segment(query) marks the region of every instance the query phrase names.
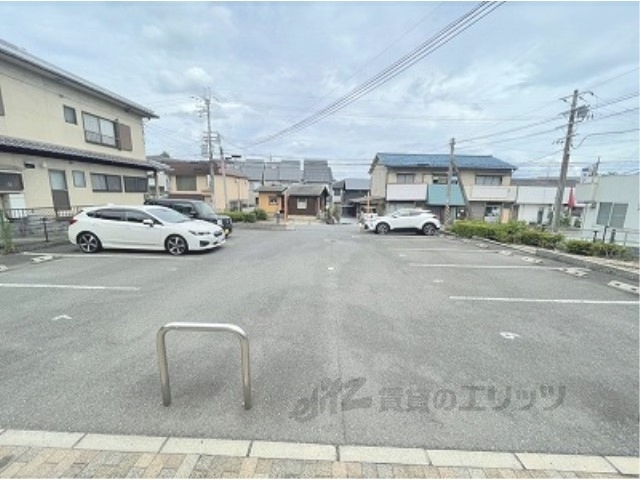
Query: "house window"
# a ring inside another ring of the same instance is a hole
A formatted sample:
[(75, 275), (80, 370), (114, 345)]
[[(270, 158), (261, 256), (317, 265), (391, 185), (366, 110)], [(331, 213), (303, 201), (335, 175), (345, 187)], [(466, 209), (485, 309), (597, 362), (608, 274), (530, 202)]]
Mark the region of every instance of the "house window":
[(86, 186), (86, 182), (85, 173), (84, 171), (79, 171), (74, 170), (72, 173), (73, 179), (73, 183), (74, 187), (83, 188), (87, 187)]
[(85, 134), (85, 138), (86, 142), (116, 147), (116, 127), (114, 122), (109, 120), (105, 119), (83, 112), (83, 118)]
[(269, 205), (278, 205), (278, 197), (274, 195), (270, 195), (269, 198)]
[(305, 198), (298, 198), (297, 201), (297, 209), (299, 210), (303, 210), (307, 209), (307, 199)]
[(415, 183), (415, 174), (413, 173), (398, 173), (397, 176), (397, 183), (402, 184), (411, 184)]
[(176, 191), (197, 191), (197, 181), (196, 176), (182, 176), (178, 175), (176, 178)]
[(148, 179), (145, 177), (132, 177), (124, 176), (124, 188), (125, 192), (137, 192), (144, 193), (148, 191)]
[(609, 202), (600, 202), (598, 212), (596, 223), (599, 225), (608, 226), (616, 228), (624, 228), (624, 226), (628, 204), (617, 204)]
[(448, 175), (446, 174), (434, 174), (432, 178), (432, 183), (435, 184), (442, 184), (446, 185), (448, 180)]
[(64, 105), (63, 108), (65, 122), (68, 123), (73, 124), (77, 124), (77, 120), (76, 111), (74, 108)]
[(475, 185), (494, 186), (500, 186), (502, 183), (502, 176), (496, 175), (476, 175), (475, 180)]
[(0, 191), (11, 192), (18, 192), (23, 190), (24, 188), (22, 177), (20, 173), (0, 172)]
[(624, 228), (624, 226), (628, 205), (629, 204), (614, 204), (613, 206), (611, 218), (610, 222), (610, 226), (616, 228)]
[(487, 203), (485, 206), (485, 211), (484, 216), (493, 218), (494, 217), (499, 217), (501, 213), (502, 204), (498, 203)]
[(122, 192), (122, 182), (121, 177), (116, 175), (96, 174), (91, 174), (91, 179), (93, 190), (97, 192), (103, 191), (114, 192)]

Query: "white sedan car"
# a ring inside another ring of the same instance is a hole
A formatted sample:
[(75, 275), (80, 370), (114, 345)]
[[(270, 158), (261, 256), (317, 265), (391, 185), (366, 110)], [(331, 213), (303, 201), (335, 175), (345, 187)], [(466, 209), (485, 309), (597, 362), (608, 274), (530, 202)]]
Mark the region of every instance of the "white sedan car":
[(438, 218), (428, 210), (414, 209), (402, 209), (388, 215), (378, 216), (367, 221), (366, 225), (367, 229), (379, 234), (386, 234), (392, 231), (414, 231), (422, 233), (426, 235), (435, 235), (442, 226)]
[(221, 227), (211, 223), (199, 220), (194, 220), (171, 209), (160, 206), (124, 206), (106, 205), (108, 206), (86, 208), (72, 219), (68, 231), (69, 242), (77, 245), (84, 253), (95, 253), (102, 248), (115, 249), (165, 250), (172, 255), (180, 255), (188, 251), (209, 250), (225, 244), (225, 235)]

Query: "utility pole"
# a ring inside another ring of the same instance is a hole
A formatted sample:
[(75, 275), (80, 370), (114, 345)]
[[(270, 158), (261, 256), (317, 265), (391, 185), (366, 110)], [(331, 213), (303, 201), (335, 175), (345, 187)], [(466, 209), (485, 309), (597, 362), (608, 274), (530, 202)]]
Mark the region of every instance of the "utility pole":
[(552, 231), (557, 232), (558, 230), (562, 207), (562, 203), (564, 192), (570, 156), (570, 151), (573, 134), (575, 118), (577, 109), (576, 110), (579, 92), (576, 88), (573, 93), (573, 95), (567, 129), (567, 133), (564, 142), (564, 146), (563, 157), (558, 185), (553, 212)]
[(460, 189), (463, 199), (465, 206), (465, 211), (464, 218), (470, 218), (471, 212), (470, 204), (467, 196), (465, 190), (462, 179), (461, 173), (455, 161), (455, 157), (452, 155), (452, 165), (457, 177), (457, 183)]
[(450, 139), (450, 154), (448, 170), (447, 184), (446, 205), (445, 203), (444, 221), (445, 225), (449, 225), (451, 222), (451, 214), (450, 210), (451, 204), (451, 184), (453, 172), (454, 154), (455, 138)]
[(205, 109), (207, 117), (207, 130), (206, 137), (208, 149), (208, 153), (210, 177), (210, 189), (212, 206), (214, 210), (216, 209), (215, 194), (215, 167), (213, 157), (211, 122), (211, 100), (210, 93), (208, 89), (203, 99), (205, 104)]

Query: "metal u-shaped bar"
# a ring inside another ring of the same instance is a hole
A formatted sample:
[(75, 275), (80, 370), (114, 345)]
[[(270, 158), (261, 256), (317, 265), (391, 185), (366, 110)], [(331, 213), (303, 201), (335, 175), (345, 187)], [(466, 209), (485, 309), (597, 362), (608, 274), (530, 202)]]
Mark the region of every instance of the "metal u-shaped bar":
[(171, 405), (171, 398), (170, 383), (166, 350), (165, 336), (168, 331), (175, 330), (213, 332), (225, 332), (232, 333), (240, 340), (241, 354), (242, 382), (243, 386), (244, 408), (248, 411), (252, 406), (251, 387), (250, 356), (249, 341), (247, 335), (240, 327), (230, 324), (210, 324), (173, 322), (165, 325), (158, 330), (156, 338), (156, 345), (161, 386), (164, 407)]

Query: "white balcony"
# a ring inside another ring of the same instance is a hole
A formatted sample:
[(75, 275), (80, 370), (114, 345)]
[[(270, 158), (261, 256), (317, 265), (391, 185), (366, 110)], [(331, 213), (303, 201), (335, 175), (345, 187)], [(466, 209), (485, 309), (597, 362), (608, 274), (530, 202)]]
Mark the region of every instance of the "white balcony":
[(387, 184), (386, 201), (426, 201), (427, 195), (427, 184)]
[(515, 202), (517, 195), (517, 186), (495, 186), (473, 185), (471, 186), (465, 186), (466, 193), (469, 201), (502, 202)]

